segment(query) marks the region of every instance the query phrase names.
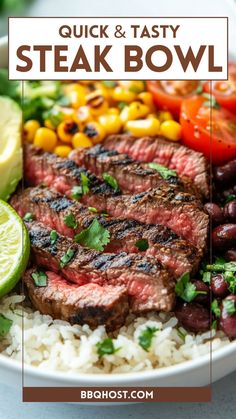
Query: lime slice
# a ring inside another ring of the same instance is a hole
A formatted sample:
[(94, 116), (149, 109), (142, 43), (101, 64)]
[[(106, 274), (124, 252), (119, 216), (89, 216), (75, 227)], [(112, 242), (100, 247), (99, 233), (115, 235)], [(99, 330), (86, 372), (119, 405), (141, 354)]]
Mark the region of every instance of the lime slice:
[(30, 242), (27, 230), (22, 220), (11, 206), (0, 199), (0, 297), (10, 292), (19, 280), (27, 265), (30, 251)]
[(16, 187), (22, 176), (22, 158), (21, 135), (22, 116), (22, 112), (18, 104), (8, 97), (0, 96), (0, 199), (7, 200)]

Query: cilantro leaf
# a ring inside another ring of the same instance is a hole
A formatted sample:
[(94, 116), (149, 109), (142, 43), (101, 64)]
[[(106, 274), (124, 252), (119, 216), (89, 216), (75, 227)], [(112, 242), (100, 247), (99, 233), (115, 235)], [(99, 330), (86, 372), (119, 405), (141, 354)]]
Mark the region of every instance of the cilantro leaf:
[(171, 178), (172, 177), (177, 177), (177, 172), (174, 170), (168, 169), (168, 168), (164, 166), (153, 162), (148, 164), (149, 167), (155, 170), (161, 175), (163, 179), (167, 180)]
[(221, 312), (218, 301), (216, 299), (212, 301), (211, 305), (211, 309), (213, 313), (217, 318), (220, 317)]
[(50, 239), (51, 245), (54, 245), (56, 242), (58, 238), (58, 234), (56, 230), (52, 230), (50, 233)]
[(235, 294), (236, 292), (236, 278), (233, 272), (231, 271), (225, 271), (223, 275), (225, 280), (227, 281), (228, 285), (228, 290), (233, 294)]
[(38, 270), (38, 271), (33, 272), (31, 275), (33, 279), (36, 286), (39, 287), (46, 287), (47, 285), (47, 280), (48, 278), (46, 273)]
[(74, 215), (71, 213), (64, 216), (64, 222), (67, 227), (74, 229), (76, 229), (78, 224), (77, 223), (77, 222)]
[(120, 190), (119, 189), (119, 186), (117, 180), (112, 176), (108, 173), (103, 173), (103, 175), (102, 176), (104, 181), (116, 191)]
[(139, 344), (144, 350), (148, 352), (152, 342), (152, 339), (157, 331), (160, 329), (153, 327), (146, 326), (148, 327), (142, 331), (138, 338)]
[(112, 80), (103, 80), (102, 83), (105, 87), (110, 88), (114, 88), (116, 86), (116, 82)]
[(7, 318), (2, 314), (0, 314), (0, 337), (4, 337), (9, 331), (10, 330), (13, 323), (13, 321)]
[(109, 231), (102, 226), (98, 221), (99, 220), (95, 219), (93, 221), (88, 228), (82, 231), (78, 234), (74, 238), (76, 242), (82, 245), (91, 249), (94, 249), (98, 251), (103, 251), (105, 246), (110, 242), (110, 235)]
[(68, 249), (65, 254), (61, 257), (60, 262), (60, 267), (63, 269), (71, 260), (75, 254), (75, 250), (73, 249)]
[(177, 296), (183, 299), (184, 301), (189, 302), (196, 298), (197, 295), (202, 294), (206, 294), (206, 292), (204, 291), (197, 291), (194, 283), (190, 282), (190, 276), (189, 272), (185, 272), (180, 278), (177, 282), (175, 286), (175, 291)]
[(43, 119), (46, 120), (46, 119), (49, 120), (54, 128), (57, 128), (61, 121), (63, 121), (64, 116), (62, 112), (58, 109), (55, 107), (52, 108), (48, 110), (43, 113)]
[(29, 222), (33, 221), (34, 218), (32, 213), (29, 212), (25, 214), (23, 218), (24, 221)]
[(217, 320), (215, 320), (212, 322), (211, 329), (216, 330), (217, 330)]
[(80, 200), (82, 196), (83, 193), (82, 188), (81, 186), (74, 186), (71, 191), (71, 197), (76, 200)]
[(235, 194), (231, 194), (229, 195), (228, 195), (225, 201), (225, 203), (232, 202), (230, 201), (236, 200), (236, 195)]
[(236, 309), (234, 300), (224, 300), (223, 302), (223, 306), (226, 311), (230, 316), (235, 314), (236, 313)]
[(144, 251), (148, 249), (149, 246), (148, 241), (147, 239), (139, 239), (135, 244), (135, 245), (140, 251)]
[(211, 279), (211, 274), (212, 276), (211, 272), (205, 271), (207, 272), (203, 272), (202, 281), (205, 283), (209, 283), (210, 285)]
[(92, 213), (96, 213), (99, 211), (94, 207), (88, 207), (88, 210)]
[(85, 172), (84, 174), (83, 171), (80, 176), (81, 177), (81, 181), (82, 193), (84, 195), (88, 193), (89, 191), (89, 184), (90, 182), (88, 177)]
[(105, 355), (108, 355), (116, 353), (120, 348), (115, 349), (113, 341), (111, 338), (108, 338), (102, 341), (103, 342), (99, 342), (96, 344), (97, 350), (97, 354), (98, 352), (99, 358), (100, 358)]

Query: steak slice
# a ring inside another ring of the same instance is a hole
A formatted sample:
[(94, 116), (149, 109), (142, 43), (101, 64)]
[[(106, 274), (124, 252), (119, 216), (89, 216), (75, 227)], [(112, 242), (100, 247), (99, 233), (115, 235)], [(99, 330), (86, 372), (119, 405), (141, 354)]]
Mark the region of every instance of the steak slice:
[(155, 170), (150, 168), (148, 164), (136, 161), (125, 154), (120, 154), (115, 150), (108, 150), (99, 144), (89, 149), (77, 149), (72, 151), (68, 157), (74, 160), (79, 166), (83, 166), (88, 170), (93, 173), (101, 179), (103, 179), (104, 172), (108, 173), (116, 179), (122, 191), (129, 193), (138, 193), (152, 189), (164, 184), (170, 185), (179, 189), (179, 190), (191, 193), (198, 194), (197, 189), (189, 178), (185, 178), (181, 180), (177, 175), (170, 176), (165, 179)]
[(23, 280), (28, 292), (31, 301), (35, 308), (43, 314), (52, 316), (55, 319), (59, 319), (67, 321), (73, 324), (88, 324), (91, 328), (95, 328), (101, 325), (105, 325), (108, 331), (114, 330), (120, 327), (124, 324), (129, 311), (129, 307), (126, 286), (101, 286), (97, 284), (90, 283), (80, 287), (70, 283), (54, 272), (50, 271), (46, 271), (47, 279), (47, 285), (43, 287), (36, 286), (32, 278), (32, 274), (38, 269), (34, 267), (25, 272), (23, 276)]
[[(79, 286), (90, 283), (97, 284), (101, 286), (111, 285), (115, 286), (122, 285), (126, 287), (128, 293), (130, 305), (133, 312), (144, 312), (152, 310), (172, 311), (175, 299), (174, 286), (174, 281), (172, 277), (154, 258), (141, 256), (136, 254), (127, 255), (125, 252), (117, 254), (102, 253), (82, 247), (76, 244), (72, 239), (59, 235), (55, 243), (52, 244), (50, 234), (52, 230), (44, 227), (39, 223), (31, 222), (26, 224), (29, 232), (33, 257), (37, 265), (61, 275), (70, 282), (74, 282)], [(62, 266), (62, 259), (70, 253), (70, 259)]]
[(149, 192), (143, 192), (134, 196), (122, 195), (106, 183), (99, 180), (84, 169), (77, 166), (75, 162), (52, 155), (29, 145), (25, 147), (25, 178), (28, 183), (34, 186), (43, 182), (46, 186), (50, 186), (54, 188), (58, 191), (70, 196), (73, 185), (80, 185), (82, 172), (86, 174), (90, 182), (90, 186), (89, 193), (83, 195), (81, 199), (86, 205), (94, 207), (101, 211), (105, 210), (114, 217), (132, 219), (150, 224), (162, 224), (170, 228), (177, 234), (191, 243), (200, 250), (205, 249), (208, 229), (208, 216), (199, 208), (199, 204), (195, 197), (189, 194), (176, 191), (165, 184)]
[(137, 160), (147, 162), (156, 162), (169, 168), (176, 170), (180, 177), (182, 176), (186, 176), (192, 180), (205, 197), (209, 197), (209, 175), (208, 177), (209, 167), (208, 162), (202, 153), (197, 152), (177, 143), (163, 139), (162, 137), (148, 137), (136, 138), (125, 134), (109, 136), (104, 143), (105, 148), (112, 150), (116, 150), (120, 153), (126, 154), (130, 157)]
[[(34, 219), (68, 237), (73, 237), (82, 230), (88, 227), (95, 218), (110, 232), (110, 243), (104, 248), (105, 252), (119, 252), (136, 253), (140, 252), (136, 244), (139, 239), (147, 239), (149, 248), (141, 253), (155, 257), (175, 278), (179, 278), (184, 272), (196, 272), (200, 261), (200, 257), (196, 248), (184, 240), (180, 239), (175, 233), (165, 226), (159, 225), (149, 225), (133, 220), (123, 220), (105, 216), (101, 214), (91, 212), (79, 202), (74, 200), (70, 200), (54, 190), (46, 188), (34, 187), (36, 188), (28, 188), (23, 191), (20, 191), (12, 197), (11, 204), (22, 218), (28, 212), (32, 213)], [(76, 228), (69, 228), (65, 223), (65, 217), (72, 214), (77, 225)]]

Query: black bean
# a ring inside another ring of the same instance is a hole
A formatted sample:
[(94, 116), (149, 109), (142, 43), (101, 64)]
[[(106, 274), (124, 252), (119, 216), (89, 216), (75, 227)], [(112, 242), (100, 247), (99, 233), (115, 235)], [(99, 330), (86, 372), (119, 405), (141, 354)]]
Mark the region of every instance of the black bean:
[(232, 249), (230, 249), (225, 252), (225, 256), (224, 254), (226, 260), (229, 261), (236, 261), (236, 248)]
[(220, 321), (220, 327), (229, 338), (236, 338), (236, 313), (234, 314), (230, 314), (227, 310), (225, 305), (224, 307), (224, 302), (230, 301), (234, 301), (235, 308), (236, 306), (236, 296), (234, 295), (230, 295), (224, 299), (222, 303), (222, 307)]
[(236, 244), (236, 224), (232, 224), (231, 223), (227, 224), (223, 224), (218, 226), (213, 229), (212, 236), (213, 246), (217, 249), (226, 250), (235, 246)]
[(194, 284), (196, 288), (196, 291), (204, 292), (204, 294), (200, 294), (195, 297), (194, 302), (196, 302), (202, 304), (208, 304), (210, 300), (210, 291), (208, 285), (201, 280), (196, 280), (195, 279)]
[(197, 333), (197, 332), (201, 332), (209, 330), (210, 326), (210, 310), (203, 306), (197, 303), (183, 303), (179, 301), (176, 306), (175, 314), (179, 322), (186, 330)]
[(236, 160), (233, 160), (229, 162), (222, 166), (215, 167), (214, 170), (214, 175), (217, 182), (224, 184), (228, 184), (232, 182), (236, 179)]
[(224, 210), (223, 212), (225, 217), (227, 221), (232, 222), (236, 222), (236, 200), (232, 200), (234, 201), (229, 202), (224, 206)]
[(212, 220), (213, 225), (217, 225), (223, 223), (224, 220), (223, 213), (222, 209), (216, 204), (214, 203), (206, 203), (204, 206), (205, 211), (206, 211)]
[(225, 282), (224, 276), (221, 274), (220, 274), (213, 276), (211, 279), (211, 289), (213, 293), (216, 297), (220, 297), (223, 298), (229, 293), (228, 288), (228, 284), (226, 280)]

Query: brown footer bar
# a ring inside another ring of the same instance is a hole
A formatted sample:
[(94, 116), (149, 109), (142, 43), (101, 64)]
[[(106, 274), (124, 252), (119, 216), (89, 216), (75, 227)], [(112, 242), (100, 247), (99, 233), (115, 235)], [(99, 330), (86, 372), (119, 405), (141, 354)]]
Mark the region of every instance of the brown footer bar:
[(106, 402), (186, 402), (207, 402), (211, 401), (211, 387), (207, 386), (207, 387), (142, 387), (107, 387), (103, 388), (99, 387), (23, 387), (23, 401), (26, 402)]

